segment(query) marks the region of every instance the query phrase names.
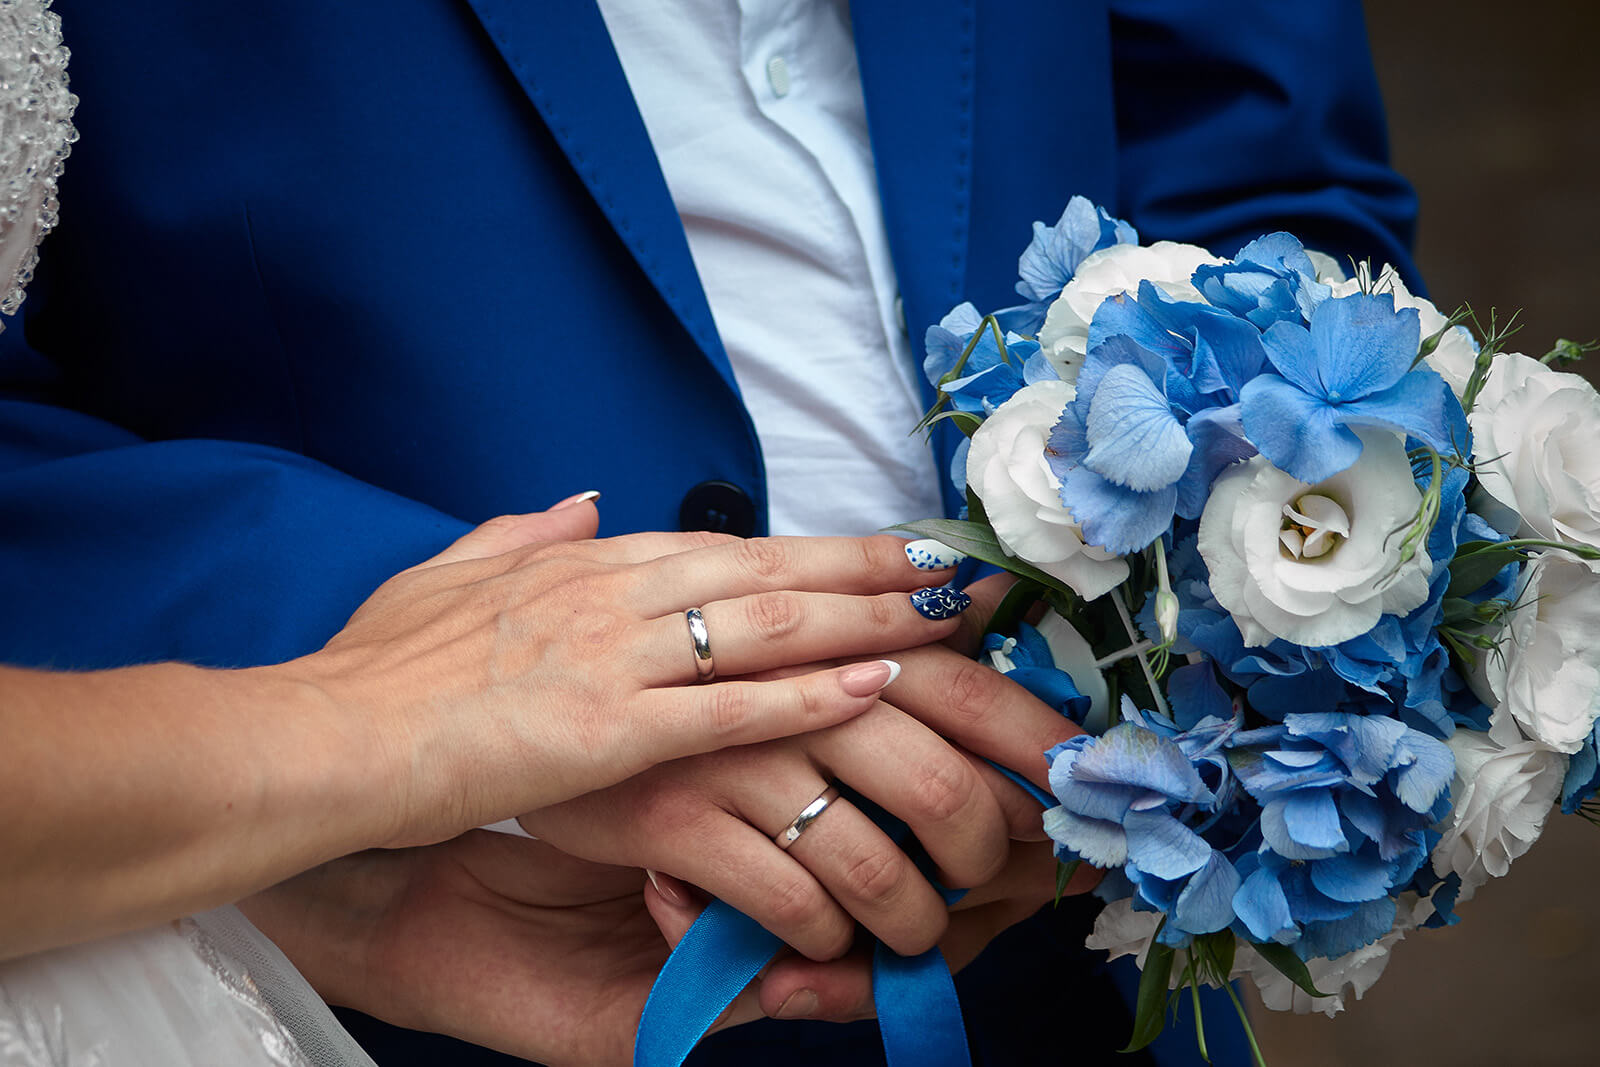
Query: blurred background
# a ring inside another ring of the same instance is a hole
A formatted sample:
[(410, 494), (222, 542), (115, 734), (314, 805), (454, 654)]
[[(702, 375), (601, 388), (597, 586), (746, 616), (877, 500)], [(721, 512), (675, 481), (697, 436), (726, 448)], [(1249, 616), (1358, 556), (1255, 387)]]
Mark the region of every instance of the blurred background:
[[(1523, 330), (1508, 347), (1539, 357), (1561, 336), (1581, 341), (1600, 338), (1600, 94), (1592, 52), (1600, 30), (1600, 5), (1586, 0), (1523, 0), (1513, 5), (1480, 0), (1368, 0), (1365, 5), (1371, 41), (1388, 109), (1394, 163), (1416, 186), (1422, 203), (1417, 256), (1435, 302), (1446, 313), (1466, 301), (1482, 314), (1493, 305), (1503, 317), (1520, 307)], [(1600, 911), (1592, 903), (1600, 886), (1600, 828), (1557, 812), (1543, 837), (1504, 880), (1489, 885), (1461, 909), (1462, 922), (1452, 929), (1424, 931), (1399, 944), (1387, 971), (1366, 998), (1335, 1018), (1254, 1012), (1269, 1067), (1504, 1067), (1550, 1067), (1600, 1063), (1593, 1025), (1597, 987), (1589, 985), (1600, 961)], [(1582, 370), (1600, 383), (1600, 352)]]

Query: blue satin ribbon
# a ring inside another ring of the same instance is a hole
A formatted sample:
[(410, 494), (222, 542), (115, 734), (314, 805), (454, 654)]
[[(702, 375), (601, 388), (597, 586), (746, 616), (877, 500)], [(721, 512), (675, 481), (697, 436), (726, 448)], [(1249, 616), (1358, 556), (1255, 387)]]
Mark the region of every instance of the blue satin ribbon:
[[(780, 939), (720, 899), (709, 904), (674, 950), (654, 984), (642, 1016), (635, 1044), (634, 1067), (679, 1067), (716, 1020), (783, 946)], [(937, 947), (914, 957), (901, 957), (879, 942), (873, 956), (873, 995), (888, 1067), (972, 1067), (958, 996), (947, 963)], [(851, 797), (898, 842), (909, 836), (906, 827), (869, 803)], [(997, 764), (991, 764), (1044, 805), (1055, 806), (1055, 798), (1019, 774)], [(931, 865), (919, 848), (915, 857), (921, 870), (932, 879)], [(966, 891), (942, 889), (947, 905), (956, 903)]]

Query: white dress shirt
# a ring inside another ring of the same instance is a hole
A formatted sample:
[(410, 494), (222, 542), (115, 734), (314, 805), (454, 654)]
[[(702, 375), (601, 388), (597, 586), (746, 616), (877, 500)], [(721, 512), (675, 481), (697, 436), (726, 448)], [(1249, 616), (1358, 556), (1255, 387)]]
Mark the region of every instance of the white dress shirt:
[(942, 514), (937, 467), (923, 437), (908, 435), (921, 412), (914, 361), (901, 316), (878, 195), (855, 52), (845, 0), (600, 0), (600, 6), (680, 217), (712, 313), (763, 448), (768, 480), (770, 529), (773, 534), (865, 534), (896, 522)]

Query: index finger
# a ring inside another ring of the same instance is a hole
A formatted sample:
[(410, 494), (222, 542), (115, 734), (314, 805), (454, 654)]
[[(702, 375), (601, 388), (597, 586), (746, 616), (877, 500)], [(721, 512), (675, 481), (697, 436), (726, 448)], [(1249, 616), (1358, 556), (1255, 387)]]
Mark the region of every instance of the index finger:
[(904, 671), (885, 691), (883, 699), (923, 722), (937, 733), (986, 758), (1023, 775), (1040, 786), (1048, 789), (1048, 768), (1043, 755), (1049, 748), (1083, 732), (1081, 728), (996, 670), (941, 645), (928, 645), (894, 654)]
[(690, 606), (757, 593), (783, 590), (856, 594), (873, 594), (913, 590), (947, 581), (954, 571), (951, 567), (928, 569), (912, 563), (902, 539), (885, 534), (862, 538), (822, 537), (779, 537), (742, 540), (660, 557), (641, 564), (639, 610), (646, 616), (663, 614)]

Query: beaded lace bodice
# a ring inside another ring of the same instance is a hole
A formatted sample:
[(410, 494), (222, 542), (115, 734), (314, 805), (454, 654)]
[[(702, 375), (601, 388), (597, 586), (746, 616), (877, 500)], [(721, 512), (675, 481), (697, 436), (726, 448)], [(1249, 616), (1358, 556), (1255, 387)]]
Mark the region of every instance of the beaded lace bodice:
[(0, 0), (0, 313), (12, 314), (20, 304), (38, 258), (38, 244), (57, 219), (56, 181), (77, 134), (70, 121), (78, 100), (69, 90), (66, 69), (69, 52), (63, 45), (59, 18), (48, 6), (47, 0)]

